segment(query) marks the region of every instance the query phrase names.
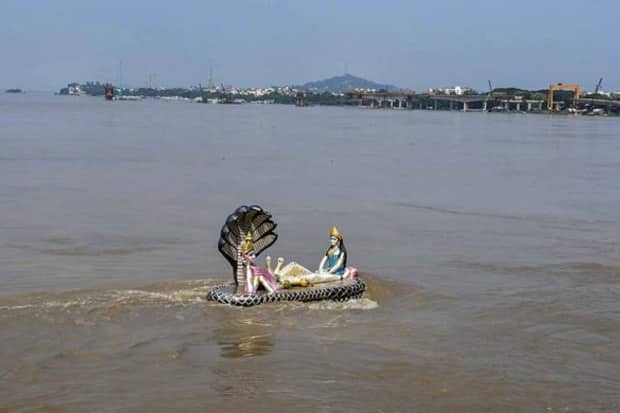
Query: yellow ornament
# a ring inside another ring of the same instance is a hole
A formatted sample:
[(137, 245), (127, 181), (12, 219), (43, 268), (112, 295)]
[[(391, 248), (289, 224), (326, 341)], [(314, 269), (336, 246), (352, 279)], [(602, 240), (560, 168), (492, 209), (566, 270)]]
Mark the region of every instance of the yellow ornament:
[(244, 240), (241, 244), (240, 252), (244, 255), (248, 254), (250, 251), (254, 250), (254, 248), (253, 237), (251, 233), (249, 233), (245, 236)]
[(343, 240), (343, 236), (342, 235), (338, 230), (336, 226), (331, 227), (330, 236), (332, 236), (339, 239), (341, 241)]

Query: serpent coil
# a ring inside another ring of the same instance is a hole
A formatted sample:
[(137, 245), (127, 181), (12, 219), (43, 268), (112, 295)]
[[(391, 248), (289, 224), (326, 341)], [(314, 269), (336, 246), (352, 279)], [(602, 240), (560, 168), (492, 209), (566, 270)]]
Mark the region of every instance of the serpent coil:
[(331, 283), (308, 288), (287, 290), (280, 290), (272, 294), (265, 293), (253, 295), (236, 294), (236, 288), (234, 284), (228, 284), (216, 286), (207, 293), (206, 298), (209, 301), (215, 301), (219, 303), (240, 306), (248, 307), (266, 303), (284, 301), (300, 301), (305, 302), (322, 300), (345, 301), (350, 299), (361, 298), (366, 288), (365, 283), (360, 279), (354, 279), (356, 280)]

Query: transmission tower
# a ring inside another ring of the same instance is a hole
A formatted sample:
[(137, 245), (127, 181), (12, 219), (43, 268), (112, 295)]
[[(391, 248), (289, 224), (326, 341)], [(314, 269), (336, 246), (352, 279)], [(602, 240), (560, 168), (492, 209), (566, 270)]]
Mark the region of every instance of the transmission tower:
[(214, 87), (213, 76), (213, 69), (211, 66), (209, 69), (209, 76), (207, 88), (211, 89)]

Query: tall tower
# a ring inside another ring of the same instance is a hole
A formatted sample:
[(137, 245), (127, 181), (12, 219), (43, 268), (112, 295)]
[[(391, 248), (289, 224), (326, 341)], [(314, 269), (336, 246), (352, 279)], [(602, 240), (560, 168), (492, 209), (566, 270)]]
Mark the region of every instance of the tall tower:
[(214, 87), (213, 76), (213, 70), (212, 66), (210, 66), (209, 71), (209, 76), (207, 88), (211, 89)]
[(120, 60), (119, 63), (119, 90), (122, 89), (122, 80), (123, 71), (122, 64), (122, 60)]

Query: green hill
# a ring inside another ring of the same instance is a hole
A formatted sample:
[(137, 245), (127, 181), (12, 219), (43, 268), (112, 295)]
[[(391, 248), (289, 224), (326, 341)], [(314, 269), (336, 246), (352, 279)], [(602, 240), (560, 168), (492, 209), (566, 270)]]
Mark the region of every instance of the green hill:
[(343, 75), (317, 81), (308, 82), (301, 86), (294, 86), (298, 89), (315, 90), (325, 92), (341, 92), (350, 89), (360, 88), (367, 89), (374, 89), (381, 90), (379, 89), (391, 90), (400, 89), (395, 86), (387, 84), (382, 84), (348, 74)]

